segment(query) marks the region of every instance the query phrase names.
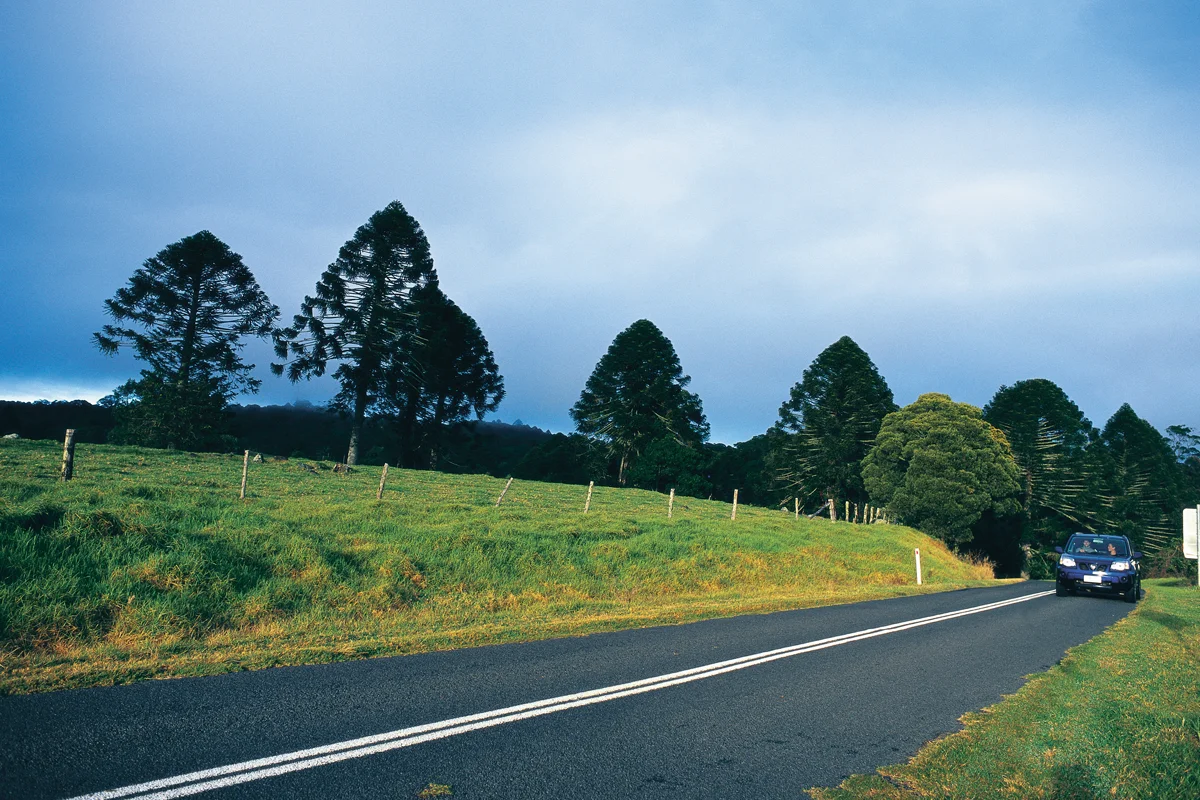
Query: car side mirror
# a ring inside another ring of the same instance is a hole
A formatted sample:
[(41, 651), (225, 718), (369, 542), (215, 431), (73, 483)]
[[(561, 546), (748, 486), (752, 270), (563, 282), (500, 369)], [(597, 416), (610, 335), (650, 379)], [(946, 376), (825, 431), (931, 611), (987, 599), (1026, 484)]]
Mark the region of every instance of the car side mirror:
[(1061, 554), (1064, 552), (1063, 547), (1057, 545), (1054, 549), (1056, 553)]
[(1143, 553), (1139, 551), (1135, 551), (1131, 557), (1135, 560), (1140, 560), (1144, 557)]

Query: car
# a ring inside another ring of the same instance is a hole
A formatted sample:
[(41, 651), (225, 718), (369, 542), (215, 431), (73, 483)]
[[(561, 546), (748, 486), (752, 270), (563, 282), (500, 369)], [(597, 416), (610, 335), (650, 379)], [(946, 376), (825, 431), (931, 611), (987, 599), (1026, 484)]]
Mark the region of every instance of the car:
[(1060, 554), (1056, 577), (1056, 595), (1062, 597), (1082, 591), (1121, 596), (1127, 602), (1136, 604), (1141, 592), (1140, 561), (1144, 554), (1134, 550), (1129, 538), (1122, 535), (1074, 533), (1069, 538), (1065, 546), (1054, 548)]

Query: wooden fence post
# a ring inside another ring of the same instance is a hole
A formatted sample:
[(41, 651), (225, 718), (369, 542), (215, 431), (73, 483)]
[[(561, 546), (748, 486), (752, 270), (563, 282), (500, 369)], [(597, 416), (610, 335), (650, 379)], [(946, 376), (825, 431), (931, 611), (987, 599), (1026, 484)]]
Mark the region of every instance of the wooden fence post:
[(588, 491), (585, 503), (584, 513), (587, 514), (590, 509), (590, 505), (592, 497), (594, 485), (594, 481), (589, 481)]
[(798, 497), (794, 498), (795, 512), (795, 519), (799, 520), (799, 502)]
[(383, 495), (386, 480), (388, 473), (389, 466), (386, 462), (383, 466), (381, 477), (377, 493), (377, 501), (381, 500)]
[(733, 503), (731, 516), (731, 520), (736, 520), (736, 516), (738, 501), (738, 490), (734, 488), (733, 497)]
[(75, 429), (67, 429), (65, 433), (62, 465), (60, 476), (60, 481), (65, 482), (71, 480), (73, 476), (73, 463), (75, 444)]
[(835, 502), (833, 498), (829, 498), (828, 503), (831, 521), (837, 521), (837, 518)]
[(509, 477), (505, 487), (502, 491), (497, 500), (495, 504), (497, 508), (499, 507), (513, 481), (513, 477)]
[(247, 478), (249, 459), (249, 450), (245, 450), (244, 453), (243, 468), (241, 480), (240, 495), (240, 499), (245, 499), (246, 495)]
[(673, 504), (675, 493), (674, 486), (670, 490), (668, 505), (668, 519), (671, 519), (673, 516)]

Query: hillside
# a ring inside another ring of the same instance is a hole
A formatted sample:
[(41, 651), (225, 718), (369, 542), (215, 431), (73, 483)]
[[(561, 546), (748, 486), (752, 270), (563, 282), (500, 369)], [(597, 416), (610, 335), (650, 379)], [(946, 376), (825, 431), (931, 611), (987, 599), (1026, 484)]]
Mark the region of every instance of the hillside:
[[(247, 500), (239, 500), (241, 457), (80, 444), (73, 482), (57, 483), (61, 446), (49, 442), (3, 441), (0, 452), (0, 693), (22, 692), (423, 651), (853, 601), (973, 585), (990, 580), (990, 569), (959, 561), (941, 544), (909, 528), (798, 520), (780, 511), (742, 507), (732, 522), (729, 503), (679, 498), (668, 520), (666, 496), (651, 492), (597, 487), (588, 515), (583, 513), (586, 487), (515, 481), (497, 509), (503, 479), (391, 469), (383, 501), (376, 501), (380, 467), (337, 475), (330, 464), (291, 459), (250, 464)], [(912, 547), (921, 547), (926, 586), (913, 586)]]

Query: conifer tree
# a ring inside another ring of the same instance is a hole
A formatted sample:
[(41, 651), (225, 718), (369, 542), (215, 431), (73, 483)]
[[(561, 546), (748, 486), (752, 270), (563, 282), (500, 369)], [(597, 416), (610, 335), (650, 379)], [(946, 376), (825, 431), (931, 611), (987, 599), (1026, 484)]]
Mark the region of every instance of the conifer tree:
[(691, 377), (683, 374), (679, 359), (671, 343), (651, 321), (642, 318), (617, 335), (589, 378), (579, 399), (570, 412), (579, 432), (602, 441), (613, 458), (618, 460), (617, 479), (619, 484), (625, 485), (628, 468), (653, 440), (668, 437), (685, 446), (699, 446), (707, 438), (709, 430), (699, 397), (686, 389)]
[(149, 365), (139, 379), (129, 381), (106, 400), (118, 409), (118, 437), (128, 442), (157, 446), (202, 447), (220, 433), (223, 410), (228, 400), (240, 392), (256, 392), (261, 382), (252, 375), (254, 365), (243, 362), (241, 351), (244, 336), (268, 337), (274, 335), (279, 309), (272, 304), (238, 254), (207, 230), (172, 243), (147, 261), (106, 304), (107, 313), (119, 324), (107, 324), (93, 338), (103, 353), (116, 354), (124, 343), (132, 346), (135, 356)]
[[(400, 436), (405, 458), (413, 466), (437, 467), (439, 452), (449, 426), (474, 416), (478, 420), (497, 408), (504, 396), (503, 380), (486, 339), (475, 321), (441, 291), (435, 283), (414, 290), (411, 306), (414, 332), (408, 350), (394, 354), (388, 369), (388, 388), (381, 402), (382, 411), (392, 419)], [(422, 458), (416, 458), (418, 450), (422, 451)]]
[(861, 476), (861, 462), (872, 445), (884, 417), (897, 409), (890, 389), (867, 354), (849, 336), (843, 336), (819, 354), (792, 389), (789, 398), (780, 408), (776, 429), (784, 435), (776, 437), (778, 452), (773, 460), (780, 469), (779, 479), (795, 489), (803, 501), (823, 501), (829, 498), (858, 503), (868, 500)]
[(366, 415), (376, 407), (386, 389), (393, 359), (413, 348), (414, 315), (410, 307), (412, 292), (427, 285), (436, 285), (437, 279), (429, 246), (421, 227), (399, 202), (393, 202), (370, 217), (341, 248), (337, 258), (323, 273), (312, 296), (306, 296), (293, 322), (276, 341), (276, 354), (288, 362), (271, 366), (277, 375), (286, 372), (291, 381), (324, 374), (330, 361), (341, 362), (333, 374), (342, 386), (332, 405), (351, 413), (351, 429), (345, 464), (352, 466), (357, 463), (360, 437)]

